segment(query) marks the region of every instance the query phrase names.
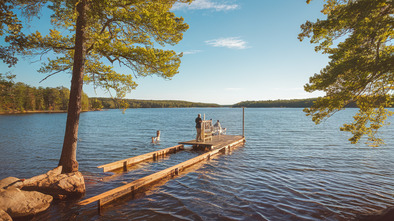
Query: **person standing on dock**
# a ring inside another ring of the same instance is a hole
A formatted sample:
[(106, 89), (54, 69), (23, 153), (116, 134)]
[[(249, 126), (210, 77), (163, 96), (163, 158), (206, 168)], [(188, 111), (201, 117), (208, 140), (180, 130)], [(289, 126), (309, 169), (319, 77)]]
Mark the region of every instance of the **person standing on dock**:
[(217, 120), (217, 121), (214, 125), (214, 127), (218, 128), (219, 132), (221, 130), (221, 126), (219, 120)]
[(197, 133), (196, 138), (196, 142), (202, 141), (201, 134), (201, 122), (202, 124), (201, 114), (198, 114), (198, 116), (195, 120), (196, 124), (196, 129)]

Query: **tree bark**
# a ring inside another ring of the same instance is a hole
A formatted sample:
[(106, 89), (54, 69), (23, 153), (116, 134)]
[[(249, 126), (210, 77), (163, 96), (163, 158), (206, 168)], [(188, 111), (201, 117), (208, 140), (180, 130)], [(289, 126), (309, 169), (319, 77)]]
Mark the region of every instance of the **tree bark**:
[(81, 0), (76, 7), (78, 15), (76, 23), (76, 32), (75, 43), (74, 60), (73, 67), (69, 102), (68, 107), (68, 111), (65, 135), (64, 140), (61, 157), (59, 162), (59, 166), (63, 166), (62, 173), (67, 173), (74, 172), (78, 171), (78, 163), (76, 159), (76, 154), (78, 134), (79, 120), (81, 109), (81, 101), (83, 81), (84, 69), (84, 64), (86, 51), (85, 46), (85, 38), (86, 16), (86, 0)]

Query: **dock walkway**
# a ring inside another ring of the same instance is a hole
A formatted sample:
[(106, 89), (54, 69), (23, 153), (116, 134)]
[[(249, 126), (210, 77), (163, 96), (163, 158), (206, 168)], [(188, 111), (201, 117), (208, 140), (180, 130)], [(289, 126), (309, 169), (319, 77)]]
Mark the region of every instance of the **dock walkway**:
[[(105, 204), (107, 204), (127, 194), (132, 194), (145, 188), (144, 187), (166, 178), (172, 178), (178, 175), (187, 168), (195, 164), (204, 160), (209, 160), (213, 156), (221, 152), (242, 144), (246, 141), (243, 136), (227, 135), (221, 135), (219, 136), (213, 136), (212, 140), (204, 142), (197, 142), (194, 140), (182, 142), (179, 142), (180, 145), (171, 148), (167, 148), (170, 152), (174, 152), (173, 148), (183, 149), (183, 145), (190, 145), (208, 148), (210, 151), (204, 153), (198, 156), (176, 165), (139, 179), (119, 187), (79, 202), (78, 205), (87, 205), (96, 201), (99, 209)], [(114, 169), (113, 165), (118, 168), (124, 166), (126, 167), (128, 164), (141, 162), (143, 161), (137, 161), (129, 159), (119, 161), (112, 164), (100, 166), (104, 169), (107, 165), (109, 170)], [(144, 160), (148, 157), (153, 159), (156, 155), (149, 153), (140, 159)]]
[(215, 149), (219, 147), (225, 146), (235, 141), (243, 138), (243, 136), (239, 135), (219, 135), (217, 136), (212, 136), (212, 139), (207, 141), (201, 142), (197, 142), (196, 140), (192, 140), (188, 141), (178, 142), (178, 144), (189, 145), (197, 146), (201, 147), (205, 147), (211, 150)]
[(107, 164), (99, 166), (97, 167), (99, 168), (103, 168), (103, 172), (113, 171), (118, 169), (123, 168), (124, 171), (127, 171), (127, 167), (131, 165), (137, 164), (144, 161), (151, 159), (156, 160), (156, 158), (169, 154), (178, 152), (179, 151), (184, 150), (184, 146), (182, 145), (179, 145), (175, 146), (156, 151), (144, 154), (126, 159), (121, 160)]

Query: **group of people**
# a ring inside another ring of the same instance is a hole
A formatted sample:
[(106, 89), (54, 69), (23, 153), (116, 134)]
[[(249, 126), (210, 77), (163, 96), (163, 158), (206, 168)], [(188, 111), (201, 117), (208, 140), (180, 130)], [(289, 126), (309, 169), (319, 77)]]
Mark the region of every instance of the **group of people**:
[[(197, 118), (195, 119), (197, 135), (196, 136), (196, 142), (200, 142), (203, 140), (202, 137), (201, 133), (202, 121), (201, 114), (198, 114)], [(160, 140), (160, 130), (157, 130), (156, 137), (151, 137), (152, 141), (152, 143), (157, 144)], [(217, 130), (219, 135), (220, 134), (222, 130), (219, 120), (216, 120), (218, 121), (213, 126), (216, 132)]]
[[(196, 136), (196, 142), (200, 142), (203, 141), (201, 131), (202, 123), (201, 114), (198, 114), (197, 118), (195, 119), (197, 135)], [(213, 127), (216, 128), (217, 131), (221, 131), (222, 130), (219, 120), (217, 120), (217, 121), (214, 125)], [(220, 132), (219, 133), (220, 135)]]

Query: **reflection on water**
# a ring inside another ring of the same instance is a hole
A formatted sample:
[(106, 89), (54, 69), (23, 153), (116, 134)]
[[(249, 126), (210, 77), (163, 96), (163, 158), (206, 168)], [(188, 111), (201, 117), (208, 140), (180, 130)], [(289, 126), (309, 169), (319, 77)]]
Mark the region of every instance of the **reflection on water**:
[[(190, 173), (184, 173), (172, 180), (166, 180), (154, 186), (146, 193), (133, 199), (128, 197), (106, 207), (98, 214), (96, 204), (80, 207), (71, 202), (57, 202), (47, 211), (34, 217), (33, 220), (218, 220), (353, 220), (360, 214), (376, 213), (394, 204), (394, 170), (393, 127), (385, 128), (382, 135), (387, 145), (377, 148), (371, 148), (364, 144), (350, 145), (347, 141), (350, 135), (339, 131), (339, 126), (345, 122), (349, 122), (356, 110), (351, 109), (339, 114), (317, 126), (298, 109), (246, 109), (246, 145), (188, 169)], [(195, 133), (194, 118), (199, 112), (214, 120), (220, 119), (228, 134), (242, 134), (242, 109), (213, 108), (195, 109), (129, 109), (124, 115), (118, 110), (85, 113), (81, 114), (78, 150), (77, 155), (81, 170), (85, 177), (87, 190), (86, 197), (90, 197), (179, 163), (198, 155), (198, 152), (182, 151), (157, 161), (144, 163), (134, 167), (127, 173), (104, 173), (96, 166), (176, 145), (180, 141), (192, 139)], [(0, 179), (10, 176), (25, 178), (36, 175), (51, 169), (57, 165), (62, 145), (66, 118), (66, 114), (33, 114), (26, 115), (0, 116)], [(162, 130), (160, 145), (152, 145), (150, 138), (155, 135), (156, 130)]]

